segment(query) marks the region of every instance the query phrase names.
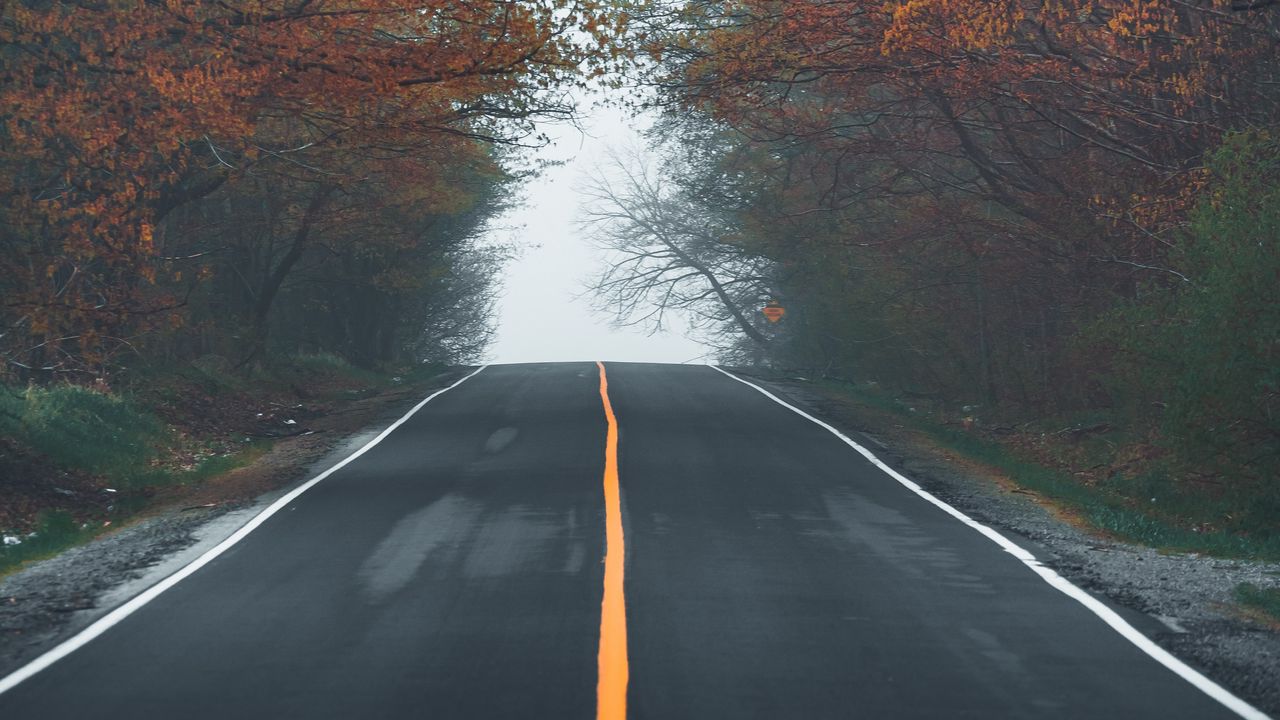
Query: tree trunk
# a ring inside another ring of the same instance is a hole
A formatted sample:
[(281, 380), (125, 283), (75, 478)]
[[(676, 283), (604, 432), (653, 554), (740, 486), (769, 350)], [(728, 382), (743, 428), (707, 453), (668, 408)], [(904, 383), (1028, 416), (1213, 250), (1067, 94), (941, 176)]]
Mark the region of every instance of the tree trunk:
[(253, 364), (260, 365), (265, 357), (269, 331), (270, 310), (287, 276), (303, 255), (307, 247), (315, 221), (337, 187), (328, 184), (317, 187), (295, 233), (289, 249), (268, 275), (258, 292), (251, 313), (251, 325), (250, 346), (247, 354), (237, 367)]

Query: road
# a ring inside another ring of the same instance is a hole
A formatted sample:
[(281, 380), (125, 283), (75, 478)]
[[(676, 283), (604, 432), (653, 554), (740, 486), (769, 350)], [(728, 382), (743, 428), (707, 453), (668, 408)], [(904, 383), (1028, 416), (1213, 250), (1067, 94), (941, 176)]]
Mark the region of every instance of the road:
[[(607, 392), (595, 363), (491, 366), (426, 404), (368, 451), (295, 497), (204, 565), (0, 695), (0, 718), (611, 718), (689, 718), (1229, 718), (1241, 716), (1148, 654), (1021, 557), (891, 477), (832, 433), (713, 367), (607, 363)], [(617, 444), (609, 444), (604, 396), (616, 417)]]

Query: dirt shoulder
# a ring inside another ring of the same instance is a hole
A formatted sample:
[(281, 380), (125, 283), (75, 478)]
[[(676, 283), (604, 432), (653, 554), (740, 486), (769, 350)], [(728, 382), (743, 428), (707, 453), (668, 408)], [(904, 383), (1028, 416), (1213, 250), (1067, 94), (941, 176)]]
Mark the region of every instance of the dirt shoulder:
[(833, 424), (889, 464), (956, 508), (1014, 539), (1063, 576), (1122, 609), (1133, 610), (1155, 620), (1142, 628), (1161, 646), (1265, 712), (1280, 718), (1280, 628), (1249, 615), (1234, 601), (1234, 588), (1243, 581), (1268, 588), (1280, 585), (1280, 564), (1215, 558), (1192, 554), (1171, 554), (1110, 539), (1088, 529), (1074, 517), (997, 470), (942, 447), (922, 433), (897, 423), (891, 413), (854, 402), (813, 383), (800, 380), (752, 379), (798, 407)]
[(456, 381), (466, 370), (458, 369), (419, 383), (388, 389), (366, 397), (331, 403), (289, 426), (290, 436), (276, 438), (270, 450), (251, 464), (191, 485), (159, 488), (145, 510), (112, 532), (46, 560), (34, 562), (0, 580), (0, 676), (6, 675), (187, 563), (231, 533), (277, 497), (353, 452), (427, 395)]

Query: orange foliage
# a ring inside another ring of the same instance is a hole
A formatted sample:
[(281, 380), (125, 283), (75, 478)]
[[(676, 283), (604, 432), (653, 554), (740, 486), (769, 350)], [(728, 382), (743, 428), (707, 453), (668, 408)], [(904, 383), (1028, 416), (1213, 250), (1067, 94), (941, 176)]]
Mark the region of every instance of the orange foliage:
[[(600, 67), (612, 21), (596, 0), (514, 2), (502, 0), (340, 0), (135, 3), (6, 2), (0, 22), (0, 263), (4, 340), (42, 347), (41, 357), (74, 341), (88, 351), (141, 316), (163, 317), (167, 301), (143, 293), (152, 276), (158, 223), (168, 211), (248, 172), (268, 168), (338, 183), (359, 179), (369, 164), (406, 154), (447, 158), (477, 141), (521, 143), (530, 131), (522, 119), (566, 111), (547, 89), (583, 81), (582, 67)], [(320, 148), (331, 167), (316, 167), (310, 160)], [(11, 344), (4, 349), (15, 358), (27, 349)]]
[[(723, 177), (731, 185), (747, 177), (765, 187), (731, 209), (748, 205), (763, 238), (750, 248), (772, 259), (811, 268), (789, 288), (794, 306), (826, 307), (824, 320), (813, 323), (816, 347), (831, 340), (862, 374), (867, 354), (885, 353), (877, 366), (889, 376), (919, 360), (903, 382), (946, 386), (954, 397), (981, 396), (1025, 408), (1095, 403), (1102, 392), (1091, 378), (1105, 359), (1069, 360), (1077, 331), (1147, 285), (1192, 283), (1197, 269), (1178, 267), (1172, 248), (1206, 182), (1203, 159), (1234, 129), (1275, 126), (1280, 116), (1280, 12), (1235, 10), (1227, 0), (736, 0), (722, 3), (673, 2), (683, 13), (655, 12), (642, 19), (648, 33), (652, 85), (660, 89), (663, 104), (736, 130), (726, 144), (773, 166), (734, 168)], [(719, 162), (735, 162), (720, 146), (705, 143), (696, 149)], [(825, 258), (845, 256), (848, 270)]]
[(1272, 14), (1232, 12), (1229, 0), (1202, 0), (1177, 4), (1159, 0), (831, 0), (790, 2), (744, 0), (719, 4), (716, 17), (687, 15), (683, 33), (669, 33), (651, 49), (655, 59), (666, 58), (658, 81), (690, 106), (702, 108), (756, 138), (793, 138), (826, 145), (835, 153), (929, 177), (922, 184), (970, 187), (1037, 223), (1052, 225), (1066, 202), (1077, 223), (1087, 219), (1131, 230), (1135, 237), (1159, 236), (1183, 221), (1204, 154), (1230, 129), (1272, 122), (1280, 107), (1271, 79), (1280, 67), (1280, 28)]

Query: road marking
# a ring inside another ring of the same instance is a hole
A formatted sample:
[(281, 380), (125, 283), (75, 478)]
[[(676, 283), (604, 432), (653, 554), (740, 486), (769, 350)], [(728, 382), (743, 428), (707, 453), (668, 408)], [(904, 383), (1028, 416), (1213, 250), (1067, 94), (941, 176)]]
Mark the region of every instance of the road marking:
[(93, 623), (80, 632), (0, 680), (0, 694), (6, 692), (87, 644), (237, 544), (269, 518), (286, 507), (304, 493), (378, 444), (433, 399), (454, 388), (486, 369), (486, 364), (451, 385), (432, 394), (420, 402), (378, 435), (352, 454), (315, 477), (277, 500), (220, 543), (193, 561)]
[(605, 465), (603, 481), (606, 518), (606, 544), (604, 581), (598, 661), (597, 720), (625, 720), (629, 671), (627, 652), (627, 635), (624, 588), (624, 569), (625, 549), (621, 511), (618, 469), (618, 426), (607, 391), (608, 383), (604, 363), (597, 362), (600, 380), (600, 393), (607, 422)]
[(993, 529), (974, 520), (959, 510), (926, 491), (918, 484), (889, 467), (872, 453), (829, 424), (782, 400), (763, 388), (713, 365), (712, 369), (738, 382), (751, 387), (775, 402), (827, 430), (862, 455), (874, 465), (920, 497), (982, 534), (1019, 560), (1051, 586), (1081, 604), (1140, 650), (1225, 707), (1248, 720), (1271, 720), (1267, 715), (1189, 666), (1159, 646), (1131, 625), (1110, 608), (1042, 563), (1030, 553)]

